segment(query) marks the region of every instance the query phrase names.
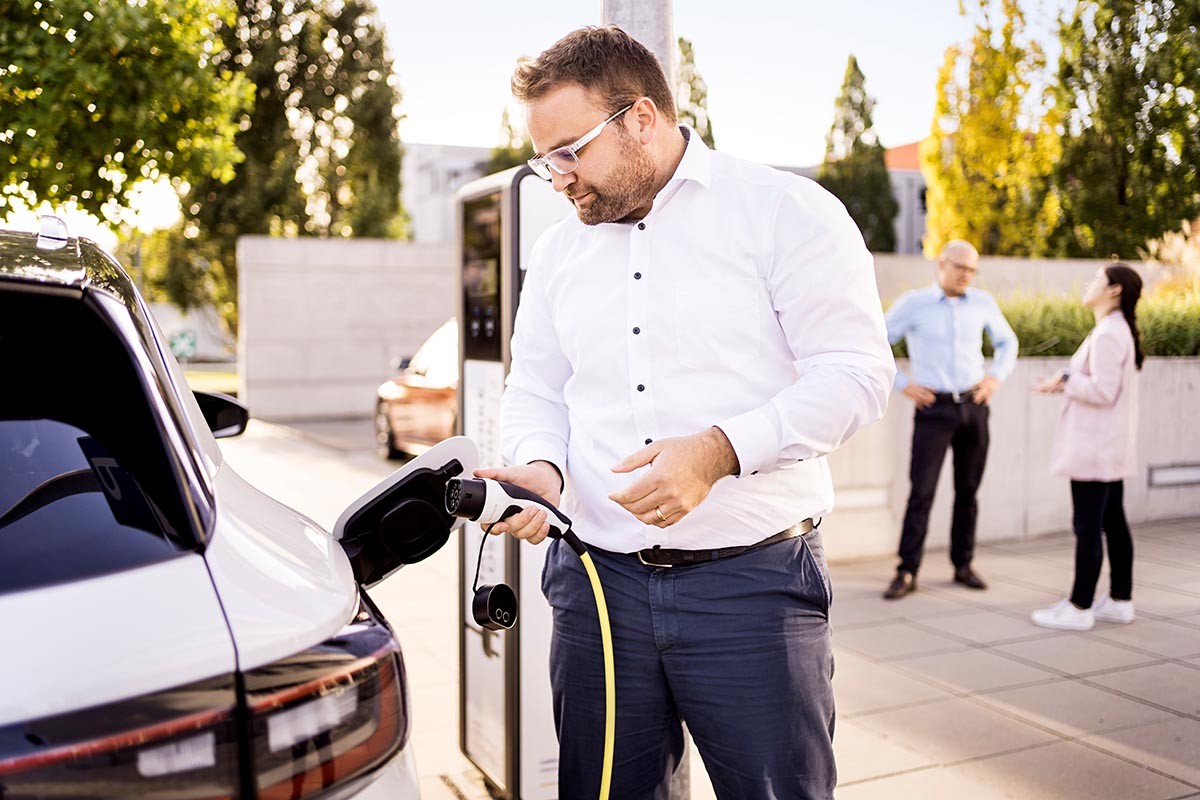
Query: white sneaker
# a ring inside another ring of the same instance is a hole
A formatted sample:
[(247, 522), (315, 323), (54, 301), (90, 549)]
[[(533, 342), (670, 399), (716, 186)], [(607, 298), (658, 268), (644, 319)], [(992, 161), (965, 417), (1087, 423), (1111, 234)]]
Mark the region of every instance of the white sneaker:
[(1095, 621), (1092, 609), (1078, 609), (1069, 600), (1065, 599), (1053, 605), (1046, 608), (1033, 611), (1030, 618), (1034, 624), (1043, 627), (1062, 630), (1085, 631), (1093, 628)]
[(1122, 601), (1113, 600), (1110, 596), (1105, 596), (1093, 604), (1092, 611), (1096, 621), (1124, 624), (1131, 623), (1135, 618), (1134, 606), (1132, 600)]

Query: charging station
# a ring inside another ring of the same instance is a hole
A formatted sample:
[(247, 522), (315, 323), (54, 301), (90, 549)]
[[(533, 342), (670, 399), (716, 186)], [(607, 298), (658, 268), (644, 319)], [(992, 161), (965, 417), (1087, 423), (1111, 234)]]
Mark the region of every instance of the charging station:
[[(494, 795), (512, 800), (556, 800), (558, 763), (548, 668), (552, 615), (540, 589), (540, 576), (547, 548), (530, 546), (508, 536), (489, 537), (479, 563), (479, 584), (507, 583), (517, 595), (519, 620), (512, 630), (491, 631), (477, 625), (469, 612), (483, 529), (467, 521), (459, 538), (459, 609), (460, 747), (465, 756), (483, 773)], [(457, 247), (460, 300), (458, 315), (460, 329), (459, 432), (477, 443), (481, 467), (500, 466), (499, 418), (500, 400), (511, 357), (510, 344), (519, 294), (533, 244), (544, 229), (573, 211), (569, 203), (524, 165), (468, 183), (456, 194)]]

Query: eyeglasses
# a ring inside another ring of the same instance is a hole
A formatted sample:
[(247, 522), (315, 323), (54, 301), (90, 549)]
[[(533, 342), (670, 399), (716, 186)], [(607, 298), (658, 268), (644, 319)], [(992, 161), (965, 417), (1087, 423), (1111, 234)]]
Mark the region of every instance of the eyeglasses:
[(579, 164), (578, 151), (599, 135), (609, 123), (632, 108), (632, 103), (604, 120), (574, 143), (557, 148), (543, 155), (536, 156), (527, 162), (537, 176), (548, 181), (552, 179), (551, 170), (563, 176), (575, 170)]

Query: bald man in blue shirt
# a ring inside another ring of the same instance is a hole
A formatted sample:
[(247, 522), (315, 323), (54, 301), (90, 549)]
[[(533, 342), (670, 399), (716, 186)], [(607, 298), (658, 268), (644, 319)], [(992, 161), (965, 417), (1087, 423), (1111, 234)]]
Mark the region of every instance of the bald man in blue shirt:
[[(906, 340), (912, 376), (898, 371), (894, 385), (916, 406), (910, 471), (911, 489), (903, 524), (897, 574), (884, 593), (884, 599), (897, 599), (915, 591), (936, 486), (947, 449), (952, 447), (955, 491), (950, 550), (955, 582), (973, 589), (986, 589), (986, 584), (973, 569), (977, 509), (976, 494), (982, 478), (989, 444), (989, 398), (1014, 369), (1018, 346), (1017, 338), (990, 293), (968, 287), (978, 269), (979, 252), (965, 240), (954, 240), (945, 245), (937, 261), (937, 281), (929, 287), (904, 293), (885, 314), (890, 343)], [(985, 330), (994, 345), (994, 360), (986, 370), (981, 347)]]

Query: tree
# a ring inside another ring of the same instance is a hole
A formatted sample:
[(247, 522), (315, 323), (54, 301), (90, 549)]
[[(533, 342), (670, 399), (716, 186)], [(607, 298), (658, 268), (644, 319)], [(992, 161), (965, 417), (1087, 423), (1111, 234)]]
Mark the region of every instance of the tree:
[(949, 239), (962, 238), (972, 242), (984, 254), (1035, 256), (1045, 253), (1058, 216), (1057, 196), (1050, 190), (1050, 181), (1059, 146), (1050, 89), (1034, 90), (1045, 70), (1045, 56), (1036, 42), (1025, 42), (1025, 18), (1016, 0), (1000, 0), (1000, 27), (994, 25), (990, 0), (977, 0), (978, 21), (972, 42), (966, 50), (950, 47), (938, 76), (936, 108), (929, 137), (921, 143), (920, 154), (927, 190), (926, 254), (932, 258)]
[(501, 127), (501, 143), (492, 149), (489, 159), (485, 167), (485, 173), (490, 174), (524, 164), (535, 155), (531, 141), (527, 133), (517, 130), (511, 121), (508, 109), (502, 112)]
[(241, 73), (255, 88), (255, 108), (237, 118), (237, 144), (245, 156), (228, 185), (206, 180), (195, 187), (185, 203), (185, 221), (165, 251), (170, 255), (165, 270), (172, 299), (182, 306), (214, 298), (232, 325), (237, 288), (236, 241), (239, 235), (405, 236), (406, 219), (399, 201), (401, 149), (397, 130), (399, 95), (381, 27), (369, 0), (237, 0), (237, 18), (218, 29), (227, 68)]
[(842, 88), (835, 107), (834, 121), (828, 134), (825, 159), (818, 172), (818, 182), (841, 200), (862, 232), (869, 249), (879, 252), (895, 251), (894, 219), (899, 208), (893, 195), (885, 161), (884, 149), (873, 128), (872, 117), (875, 101), (865, 90), (865, 77), (852, 54), (848, 61)]
[(695, 64), (695, 57), (693, 44), (681, 36), (678, 40), (679, 56), (679, 64), (676, 95), (678, 120), (694, 128), (708, 147), (715, 148), (712, 125), (707, 108), (707, 86)]
[(1061, 22), (1060, 37), (1062, 44), (1057, 99), (1063, 122), (1063, 154), (1056, 173), (1062, 199), (1061, 248), (1069, 255), (1133, 258), (1146, 241), (1178, 228), (1182, 221), (1200, 215), (1200, 115), (1196, 112), (1200, 91), (1200, 2), (1189, 0), (1084, 0)]
[(252, 100), (250, 83), (227, 67), (221, 42), (214, 41), (213, 30), (231, 19), (231, 5), (223, 0), (143, 0), (139, 2), (83, 0), (0, 0), (0, 146), (0, 188), (35, 200), (75, 201), (97, 216), (107, 202), (122, 204), (136, 179), (169, 176), (177, 186), (204, 181), (220, 184), (231, 179), (241, 155), (234, 142), (238, 113)]

